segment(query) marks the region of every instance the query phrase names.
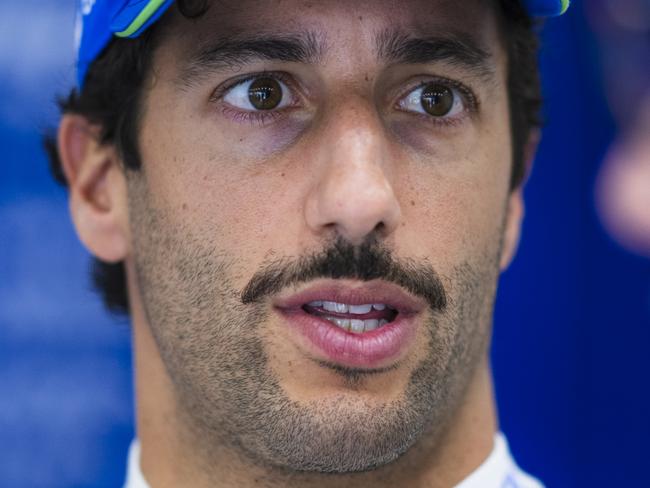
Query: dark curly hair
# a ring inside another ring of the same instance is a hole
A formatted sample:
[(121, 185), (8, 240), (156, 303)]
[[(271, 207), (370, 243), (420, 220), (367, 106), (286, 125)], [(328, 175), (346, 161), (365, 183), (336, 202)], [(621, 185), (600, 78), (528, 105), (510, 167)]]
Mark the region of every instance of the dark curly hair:
[[(141, 163), (137, 139), (141, 110), (143, 83), (151, 67), (152, 53), (159, 42), (159, 30), (154, 26), (135, 39), (113, 39), (104, 51), (89, 67), (82, 90), (72, 89), (68, 95), (58, 101), (61, 112), (81, 115), (101, 128), (100, 139), (103, 144), (111, 144), (115, 146), (126, 168), (137, 170)], [(541, 89), (537, 56), (539, 43), (536, 27), (519, 0), (498, 0), (498, 6), (502, 15), (501, 34), (505, 44), (508, 58), (508, 93), (512, 143), (511, 189), (518, 187), (525, 176), (525, 147), (530, 133), (540, 127)], [(124, 263), (107, 263), (95, 258), (90, 265), (94, 285), (102, 297), (105, 305), (112, 312), (128, 315), (129, 310)], [(48, 154), (51, 172), (56, 180), (63, 185), (67, 186), (54, 136), (49, 134), (44, 137), (44, 145)], [(198, 18), (208, 10), (208, 0), (176, 0), (176, 8), (187, 18)]]

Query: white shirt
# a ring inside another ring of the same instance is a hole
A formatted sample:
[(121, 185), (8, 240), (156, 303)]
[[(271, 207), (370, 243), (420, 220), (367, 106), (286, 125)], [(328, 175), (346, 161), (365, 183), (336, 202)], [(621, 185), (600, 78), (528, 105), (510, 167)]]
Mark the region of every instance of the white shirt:
[[(486, 460), (472, 473), (454, 488), (543, 488), (542, 482), (523, 472), (516, 464), (510, 452), (506, 437), (501, 433), (496, 433), (493, 450)], [(132, 442), (129, 450), (127, 480), (124, 488), (149, 488), (140, 468), (140, 446), (137, 439)]]

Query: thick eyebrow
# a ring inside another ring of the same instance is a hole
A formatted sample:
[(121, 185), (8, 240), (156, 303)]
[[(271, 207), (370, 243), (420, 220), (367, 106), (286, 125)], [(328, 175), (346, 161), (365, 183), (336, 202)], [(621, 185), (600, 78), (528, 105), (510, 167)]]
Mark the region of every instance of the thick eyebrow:
[[(311, 31), (297, 33), (283, 34), (279, 33), (269, 34), (262, 33), (243, 35), (234, 35), (218, 38), (189, 55), (182, 63), (177, 82), (181, 87), (188, 88), (200, 82), (205, 77), (218, 71), (239, 69), (249, 63), (259, 60), (290, 62), (306, 64), (319, 64), (325, 56), (327, 49), (324, 35)], [(491, 60), (492, 56), (485, 46), (468, 34), (462, 33), (450, 33), (427, 37), (412, 37), (403, 31), (387, 29), (379, 33), (375, 41), (378, 60), (383, 63), (410, 64), (424, 64), (443, 62), (466, 69), (487, 80), (494, 79), (495, 68)]]
[(285, 35), (279, 34), (269, 35), (259, 34), (252, 36), (231, 36), (217, 39), (190, 56), (183, 64), (179, 78), (182, 85), (188, 86), (198, 81), (205, 75), (225, 69), (234, 70), (248, 63), (258, 60), (264, 60), (310, 64), (318, 63), (322, 58), (326, 48), (322, 37), (312, 32), (306, 32), (297, 34)]
[(488, 79), (493, 78), (495, 74), (495, 67), (492, 61), (492, 56), (486, 47), (473, 37), (464, 33), (447, 33), (437, 36), (418, 38), (412, 37), (403, 32), (395, 30), (384, 30), (376, 36), (377, 51), (378, 57), (382, 62), (401, 64), (424, 64), (442, 62), (470, 70), (480, 77)]

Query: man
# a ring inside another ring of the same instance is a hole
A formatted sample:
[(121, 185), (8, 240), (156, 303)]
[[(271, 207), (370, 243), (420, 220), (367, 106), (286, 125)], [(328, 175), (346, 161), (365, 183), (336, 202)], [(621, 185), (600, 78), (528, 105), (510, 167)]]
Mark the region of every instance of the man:
[(535, 61), (535, 36), (529, 16), (563, 13), (567, 2), (410, 0), (324, 1), (94, 1), (80, 5), (79, 86), (64, 103), (52, 167), (69, 188), (71, 213), (80, 238), (98, 260), (95, 278), (108, 306), (131, 314), (135, 353), (138, 439), (131, 448), (128, 486), (535, 487), (540, 484), (517, 468), (497, 427), (488, 354), (496, 280), (515, 255), (523, 215), (522, 184), (538, 138), (539, 83)]

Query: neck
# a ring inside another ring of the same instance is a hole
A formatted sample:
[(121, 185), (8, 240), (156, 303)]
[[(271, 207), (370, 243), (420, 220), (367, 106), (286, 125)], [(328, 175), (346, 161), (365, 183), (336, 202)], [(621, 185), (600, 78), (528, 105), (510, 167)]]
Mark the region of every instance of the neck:
[(132, 313), (134, 337), (138, 434), (141, 445), (141, 468), (145, 478), (152, 488), (191, 486), (196, 488), (237, 486), (242, 488), (267, 486), (352, 488), (370, 486), (380, 487), (401, 486), (433, 488), (455, 486), (483, 463), (492, 450), (496, 424), (496, 410), (493, 398), (492, 381), (487, 355), (477, 367), (457, 410), (443, 431), (425, 436), (400, 458), (390, 464), (369, 472), (344, 475), (319, 475), (287, 472), (253, 464), (239, 453), (224, 446), (216, 451), (212, 442), (210, 450), (201, 447), (199, 436), (186, 426), (174, 392), (174, 387), (161, 358), (137, 298), (132, 296)]

